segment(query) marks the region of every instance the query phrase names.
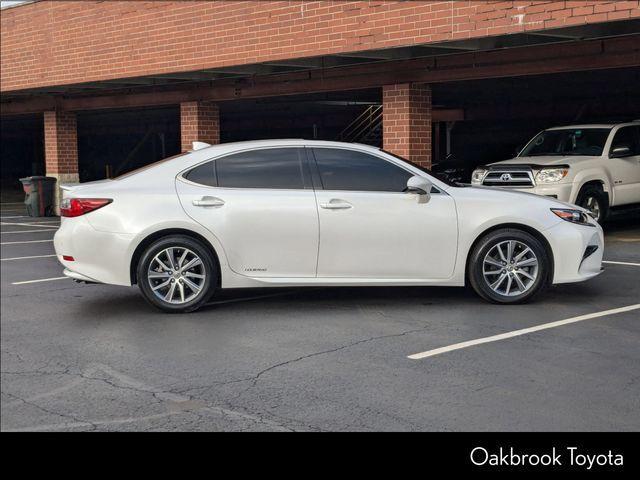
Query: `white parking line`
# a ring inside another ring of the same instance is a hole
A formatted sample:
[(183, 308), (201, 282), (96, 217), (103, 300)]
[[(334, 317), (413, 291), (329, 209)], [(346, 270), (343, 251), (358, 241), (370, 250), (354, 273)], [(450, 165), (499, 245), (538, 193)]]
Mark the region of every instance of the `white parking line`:
[(640, 267), (640, 263), (625, 262), (615, 261), (602, 261), (602, 263), (609, 264), (621, 265), (632, 266), (636, 266)]
[(46, 240), (35, 240), (27, 241), (7, 242), (1, 242), (0, 245), (8, 245), (23, 244), (38, 243), (53, 242), (53, 239), (48, 239)]
[(0, 231), (0, 234), (14, 234), (33, 233), (44, 233), (49, 232), (53, 229), (46, 229), (42, 230), (31, 230), (11, 231), (8, 232), (4, 231)]
[(600, 317), (632, 311), (640, 308), (640, 304), (637, 304), (628, 306), (597, 312), (567, 319), (509, 332), (459, 343), (415, 354), (407, 356), (410, 359), (417, 360), (456, 350), (462, 349), (481, 344), (499, 341), (547, 329)]
[(12, 285), (20, 285), (36, 283), (52, 281), (60, 280), (65, 279), (69, 279), (69, 277), (64, 276), (62, 277), (57, 277), (42, 279), (31, 280), (18, 282), (12, 282)]
[(56, 257), (56, 255), (54, 254), (49, 254), (51, 255), (46, 255), (28, 256), (18, 257), (4, 258), (0, 259), (0, 261), (12, 261), (16, 260), (33, 259), (45, 258)]
[(42, 228), (51, 228), (55, 229), (59, 226), (57, 223), (53, 224), (44, 224), (32, 223), (34, 222), (29, 223), (5, 222), (0, 222), (0, 225), (13, 226), (26, 226)]

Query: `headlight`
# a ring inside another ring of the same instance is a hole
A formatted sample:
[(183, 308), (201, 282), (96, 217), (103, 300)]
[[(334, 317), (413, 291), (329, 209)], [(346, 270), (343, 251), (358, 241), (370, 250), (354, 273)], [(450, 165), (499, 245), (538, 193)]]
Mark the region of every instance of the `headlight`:
[(593, 224), (589, 222), (589, 215), (579, 210), (567, 209), (560, 209), (552, 208), (551, 211), (556, 215), (566, 221), (577, 224), (593, 226)]
[(480, 168), (473, 171), (471, 179), (472, 184), (481, 184), (488, 170)]
[(536, 183), (552, 183), (557, 182), (563, 179), (569, 173), (569, 169), (565, 167), (563, 168), (544, 168), (539, 171), (536, 176)]

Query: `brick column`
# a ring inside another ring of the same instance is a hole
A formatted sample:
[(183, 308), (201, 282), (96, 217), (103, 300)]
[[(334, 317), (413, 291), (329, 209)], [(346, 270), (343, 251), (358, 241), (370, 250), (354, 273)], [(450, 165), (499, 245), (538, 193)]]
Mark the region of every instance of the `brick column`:
[(430, 85), (398, 84), (383, 86), (383, 148), (393, 153), (426, 167), (431, 167), (431, 114), (432, 110), (431, 97), (431, 90)]
[(181, 143), (183, 152), (192, 149), (192, 142), (197, 141), (205, 142), (211, 144), (216, 144), (220, 143), (220, 134), (219, 107), (214, 103), (193, 101), (195, 102), (184, 102), (180, 104), (181, 118)]
[(76, 116), (75, 112), (53, 111), (45, 111), (44, 116), (44, 140), (46, 175), (57, 178), (57, 184), (55, 204), (56, 213), (60, 213), (58, 207), (61, 193), (59, 186), (64, 183), (79, 183), (78, 166), (77, 129)]

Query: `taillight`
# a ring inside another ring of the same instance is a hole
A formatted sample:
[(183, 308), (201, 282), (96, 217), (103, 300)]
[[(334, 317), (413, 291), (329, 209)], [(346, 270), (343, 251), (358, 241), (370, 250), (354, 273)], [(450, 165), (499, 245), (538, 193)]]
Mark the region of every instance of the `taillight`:
[(61, 217), (75, 217), (80, 216), (100, 208), (112, 202), (112, 199), (84, 198), (66, 198), (61, 201), (60, 208)]

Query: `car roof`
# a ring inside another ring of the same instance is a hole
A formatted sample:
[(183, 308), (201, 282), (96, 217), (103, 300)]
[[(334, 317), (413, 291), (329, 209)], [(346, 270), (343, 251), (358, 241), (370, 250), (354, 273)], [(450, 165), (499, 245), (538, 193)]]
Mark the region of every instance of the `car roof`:
[(546, 130), (552, 130), (575, 129), (593, 129), (597, 128), (604, 129), (610, 129), (619, 126), (630, 126), (639, 125), (640, 123), (639, 121), (635, 121), (631, 122), (620, 123), (600, 124), (584, 124), (561, 126), (549, 128)]
[(381, 150), (377, 147), (364, 144), (332, 141), (297, 139), (267, 139), (265, 140), (255, 140), (224, 143), (218, 144), (197, 150), (199, 152), (207, 151), (210, 153), (219, 150), (227, 150), (232, 151), (263, 147), (294, 146), (327, 147), (339, 147), (346, 148), (353, 147), (374, 151)]

